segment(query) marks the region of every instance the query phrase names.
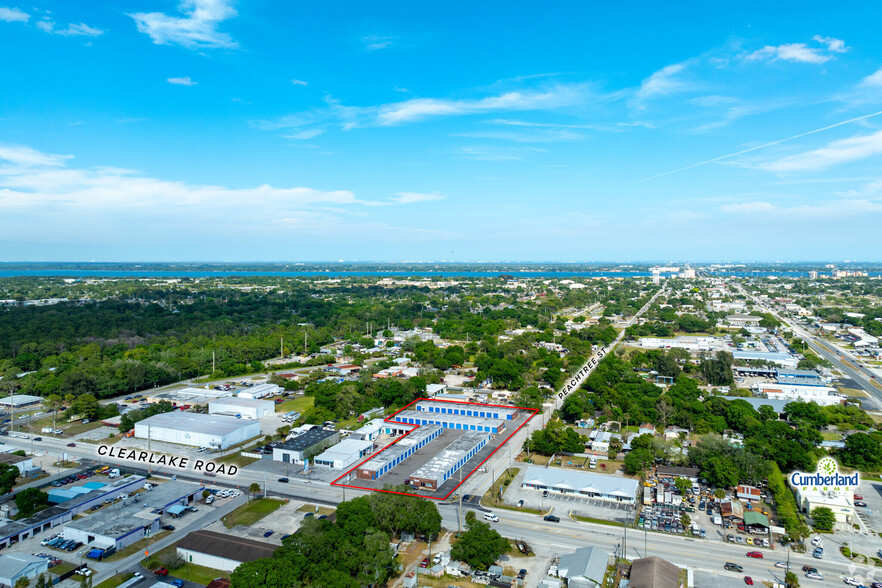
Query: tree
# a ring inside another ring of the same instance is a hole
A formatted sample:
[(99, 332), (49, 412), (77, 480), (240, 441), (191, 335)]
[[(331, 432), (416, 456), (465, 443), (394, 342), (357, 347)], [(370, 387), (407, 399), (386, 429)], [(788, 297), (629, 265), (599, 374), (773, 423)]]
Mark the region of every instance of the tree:
[(15, 484), (20, 472), (16, 466), (8, 464), (0, 464), (0, 494), (6, 494), (11, 491)]
[(250, 496), (249, 495), (249, 500), (253, 499), (253, 496), (261, 492), (261, 487), (259, 483), (255, 482), (252, 482), (248, 488), (249, 492)]
[(691, 481), (687, 480), (686, 478), (678, 477), (675, 481), (675, 485), (682, 495), (686, 495), (690, 491), (692, 487)]
[(799, 583), (797, 574), (792, 571), (785, 571), (785, 582), (786, 588), (799, 588)]
[(624, 466), (627, 473), (631, 475), (639, 474), (649, 468), (653, 461), (653, 455), (647, 448), (638, 448), (637, 449), (633, 449), (624, 457)]
[(28, 488), (15, 495), (15, 502), (18, 509), (20, 518), (25, 518), (35, 513), (48, 507), (49, 503), (48, 494), (36, 488)]
[(817, 507), (811, 511), (812, 518), (814, 525), (817, 529), (831, 531), (835, 522), (835, 515), (831, 509), (827, 507)]
[(840, 459), (845, 466), (868, 472), (878, 471), (882, 466), (882, 434), (853, 433), (845, 439), (845, 447), (839, 454)]
[(88, 576), (82, 576), (80, 579), (80, 588), (92, 588), (93, 584), (92, 574)]
[(495, 529), (491, 528), (489, 524), (476, 520), (469, 525), (469, 529), (451, 546), (451, 559), (466, 561), (473, 569), (485, 570), (496, 562), (501, 555), (511, 550), (511, 546), (508, 540), (500, 535)]
[(691, 523), (691, 519), (687, 513), (683, 513), (681, 516), (681, 523), (683, 527), (689, 527)]
[(27, 588), (30, 584), (30, 579), (24, 576), (20, 576), (16, 581), (14, 585), (14, 588)]
[(37, 581), (35, 585), (36, 587), (37, 588), (50, 588), (48, 584), (47, 585), (46, 577), (42, 574), (41, 574), (37, 577)]
[(473, 523), (477, 520), (476, 518), (476, 514), (474, 510), (469, 510), (466, 512), (465, 519), (466, 525), (469, 525)]
[(209, 498), (207, 497), (211, 495), (211, 492), (208, 490), (203, 490), (202, 494), (202, 498), (204, 499)]
[(617, 437), (613, 437), (609, 442), (608, 456), (610, 460), (614, 460), (622, 448), (623, 444), (621, 439)]

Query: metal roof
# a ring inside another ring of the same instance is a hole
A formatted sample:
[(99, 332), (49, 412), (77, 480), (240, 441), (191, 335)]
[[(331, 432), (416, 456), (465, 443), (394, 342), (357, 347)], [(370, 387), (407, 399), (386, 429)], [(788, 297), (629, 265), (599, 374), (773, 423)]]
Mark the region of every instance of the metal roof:
[(339, 435), (338, 431), (328, 430), (319, 427), (315, 427), (298, 436), (287, 440), (275, 446), (275, 449), (293, 451), (303, 451), (317, 444), (334, 435)]
[(560, 468), (529, 466), (524, 479), (524, 483), (552, 488), (568, 489), (581, 492), (588, 492), (611, 496), (635, 499), (639, 480), (603, 474), (576, 471)]
[(138, 422), (135, 427), (144, 427), (148, 425), (152, 428), (162, 428), (193, 433), (209, 435), (226, 435), (243, 428), (254, 426), (258, 421), (240, 419), (231, 416), (215, 415), (176, 411), (158, 414)]
[(262, 558), (271, 557), (276, 550), (277, 546), (266, 543), (206, 530), (198, 530), (190, 533), (177, 543), (177, 548), (183, 549), (241, 562), (247, 562)]

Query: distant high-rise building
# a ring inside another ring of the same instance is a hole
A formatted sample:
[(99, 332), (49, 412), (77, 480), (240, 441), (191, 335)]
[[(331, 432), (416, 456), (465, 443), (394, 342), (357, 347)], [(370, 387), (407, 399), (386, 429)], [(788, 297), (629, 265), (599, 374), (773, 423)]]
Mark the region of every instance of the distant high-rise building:
[(809, 275), (807, 276), (811, 279), (817, 279), (818, 277), (818, 272), (813, 270), (808, 272)]

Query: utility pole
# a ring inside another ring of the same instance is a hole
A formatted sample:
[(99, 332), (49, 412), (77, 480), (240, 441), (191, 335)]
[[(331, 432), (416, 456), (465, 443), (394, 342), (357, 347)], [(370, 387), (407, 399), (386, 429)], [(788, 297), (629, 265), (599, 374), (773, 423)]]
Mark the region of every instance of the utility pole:
[(266, 467), (265, 465), (264, 476), (264, 498), (268, 497), (267, 496), (267, 474)]
[(308, 338), (308, 332), (304, 331), (304, 355), (308, 355), (308, 342), (307, 344)]
[(282, 337), (280, 337), (280, 357), (283, 358), (284, 358), (284, 338)]
[(459, 533), (462, 533), (462, 491), (461, 487), (462, 481), (462, 467), (459, 470), (459, 475), (460, 483), (458, 487), (459, 493), (458, 491), (459, 503)]
[(214, 374), (215, 370), (215, 366), (216, 360), (215, 351), (212, 351), (212, 374)]

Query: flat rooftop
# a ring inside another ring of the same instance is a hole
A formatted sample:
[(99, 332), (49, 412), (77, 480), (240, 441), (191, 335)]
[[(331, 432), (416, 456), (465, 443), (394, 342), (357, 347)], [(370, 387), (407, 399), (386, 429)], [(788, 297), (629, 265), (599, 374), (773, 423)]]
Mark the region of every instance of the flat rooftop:
[(432, 435), (437, 430), (443, 430), (442, 426), (433, 424), (420, 426), (395, 444), (382, 451), (359, 468), (375, 471), (380, 469), (387, 464), (393, 461), (412, 447)]
[(407, 422), (405, 419), (442, 421), (448, 423), (458, 423), (464, 426), (472, 426), (505, 425), (507, 421), (500, 419), (495, 419), (434, 412), (430, 412), (415, 410), (404, 410), (395, 414), (392, 418), (396, 421), (403, 422)]
[(358, 455), (365, 450), (373, 447), (373, 441), (364, 441), (353, 439), (346, 439), (328, 449), (314, 458), (314, 461), (332, 461), (336, 459), (347, 459), (354, 455)]
[(334, 435), (339, 434), (338, 431), (328, 430), (319, 427), (315, 427), (298, 436), (287, 440), (275, 446), (275, 449), (294, 451), (303, 451), (328, 438)]
[(241, 406), (255, 408), (262, 408), (268, 406), (274, 406), (274, 402), (270, 400), (266, 400), (238, 397), (226, 397), (224, 398), (214, 399), (210, 401), (210, 406)]
[(16, 394), (14, 397), (10, 396), (0, 399), (0, 405), (11, 406), (20, 406), (42, 402), (43, 398), (38, 396)]
[[(457, 410), (461, 411), (468, 410), (474, 411), (493, 412), (501, 415), (514, 416), (518, 411), (518, 409), (489, 404), (482, 404), (451, 402), (444, 402), (434, 401), (430, 399), (417, 402), (415, 406), (418, 411), (438, 413), (433, 411), (446, 410)], [(445, 415), (450, 413), (441, 413)]]
[(244, 427), (253, 426), (257, 421), (239, 419), (231, 416), (202, 414), (189, 412), (173, 411), (173, 412), (158, 414), (136, 423), (136, 427), (142, 427), (148, 425), (152, 427), (169, 429), (207, 435), (226, 435)]
[(484, 440), (489, 438), (489, 433), (474, 431), (469, 431), (460, 436), (447, 446), (436, 456), (411, 474), (411, 477), (437, 480), (447, 472), (470, 451)]

